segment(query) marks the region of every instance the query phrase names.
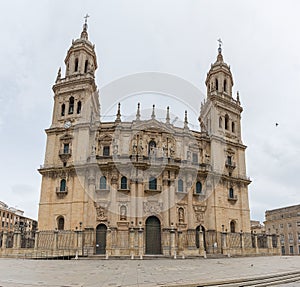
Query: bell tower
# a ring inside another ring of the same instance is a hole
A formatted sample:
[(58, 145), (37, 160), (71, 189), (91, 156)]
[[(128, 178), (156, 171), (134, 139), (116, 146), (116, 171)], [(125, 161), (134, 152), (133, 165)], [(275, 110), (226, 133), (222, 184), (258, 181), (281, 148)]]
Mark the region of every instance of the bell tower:
[(81, 214), (84, 214), (87, 207), (88, 197), (84, 190), (86, 190), (84, 173), (80, 174), (78, 166), (88, 161), (94, 149), (94, 140), (97, 127), (100, 121), (100, 107), (98, 91), (95, 81), (95, 72), (97, 68), (97, 62), (95, 50), (95, 46), (89, 41), (87, 29), (87, 16), (79, 39), (73, 40), (65, 59), (65, 74), (63, 78), (61, 69), (60, 68), (53, 88), (54, 96), (54, 104), (51, 128), (46, 130), (47, 138), (46, 150), (44, 164), (39, 170), (42, 175), (42, 181), (39, 214), (39, 228), (53, 230), (62, 226), (65, 229), (74, 229), (82, 221)]
[(79, 123), (85, 123), (97, 120), (100, 116), (100, 109), (99, 98), (96, 84), (95, 83), (95, 72), (97, 68), (97, 60), (95, 52), (95, 46), (88, 40), (87, 23), (87, 14), (80, 38), (72, 41), (72, 44), (67, 53), (65, 60), (65, 77), (62, 78), (61, 68), (59, 69), (55, 84), (53, 87), (55, 104), (53, 112), (52, 127), (60, 127), (66, 122), (73, 125)]
[[(247, 187), (250, 182), (246, 175), (245, 151), (247, 147), (242, 143), (241, 130), (241, 114), (243, 110), (240, 101), (238, 92), (236, 98), (233, 97), (233, 86), (234, 84), (230, 66), (224, 62), (222, 51), (222, 43), (220, 39), (216, 61), (211, 66), (206, 78), (207, 95), (206, 99), (201, 105), (200, 115), (199, 119), (202, 131), (207, 133), (211, 141), (211, 152), (210, 157), (212, 170), (217, 177), (214, 189), (215, 194), (219, 199), (219, 204), (214, 202), (215, 214), (223, 210), (227, 218), (231, 218), (237, 230), (250, 231), (250, 219), (248, 199), (248, 189)], [(239, 214), (232, 212), (232, 205), (236, 207), (239, 206), (243, 212)], [(229, 231), (230, 222), (221, 222), (216, 225), (227, 227)], [(228, 214), (226, 214), (226, 206), (228, 209)]]

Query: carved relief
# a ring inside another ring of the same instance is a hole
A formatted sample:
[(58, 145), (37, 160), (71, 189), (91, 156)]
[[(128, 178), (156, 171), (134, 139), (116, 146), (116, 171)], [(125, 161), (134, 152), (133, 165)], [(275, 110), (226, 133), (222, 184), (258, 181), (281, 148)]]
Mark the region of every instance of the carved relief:
[(96, 211), (96, 220), (99, 221), (107, 221), (107, 210), (104, 206), (98, 205), (95, 203)]
[(195, 214), (196, 220), (198, 222), (203, 222), (204, 220), (204, 214), (206, 210), (206, 206), (198, 205), (197, 206), (193, 206)]
[(145, 215), (150, 215), (157, 214), (161, 213), (163, 207), (163, 203), (157, 202), (144, 202), (143, 205), (143, 210)]

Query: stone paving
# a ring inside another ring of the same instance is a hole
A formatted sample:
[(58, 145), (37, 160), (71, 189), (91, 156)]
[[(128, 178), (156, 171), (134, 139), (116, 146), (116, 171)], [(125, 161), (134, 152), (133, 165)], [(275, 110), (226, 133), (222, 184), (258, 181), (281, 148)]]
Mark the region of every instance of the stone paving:
[[(300, 271), (300, 256), (291, 257), (283, 256), (275, 256), (273, 257), (258, 257), (236, 258), (208, 259), (177, 259), (127, 260), (82, 260), (84, 259), (66, 261), (60, 260), (34, 260), (12, 259), (0, 259), (0, 287), (42, 286), (53, 287), (104, 286), (114, 287), (115, 286), (129, 286), (134, 287), (138, 286), (147, 287), (152, 286), (190, 284), (194, 283), (199, 284), (206, 282), (258, 276), (291, 271)], [(296, 286), (300, 286), (300, 282), (284, 285), (291, 287)]]

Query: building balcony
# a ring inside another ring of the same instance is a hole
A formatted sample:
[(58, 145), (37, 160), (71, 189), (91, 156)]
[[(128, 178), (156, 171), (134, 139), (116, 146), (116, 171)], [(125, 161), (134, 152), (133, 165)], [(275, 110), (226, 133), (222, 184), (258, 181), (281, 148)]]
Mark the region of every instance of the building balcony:
[(62, 161), (65, 162), (70, 158), (72, 154), (72, 150), (70, 149), (63, 149), (59, 151), (59, 156)]
[(68, 187), (64, 187), (66, 188), (64, 190), (60, 190), (60, 187), (56, 187), (56, 192), (57, 196), (62, 197), (66, 196), (68, 193)]
[(199, 201), (203, 201), (207, 199), (207, 198), (206, 194), (202, 193), (203, 192), (199, 193), (194, 192), (193, 195), (193, 196), (198, 198)]
[(147, 193), (160, 193), (162, 190), (162, 186), (160, 185), (148, 183), (145, 183), (144, 186), (144, 191)]
[(233, 195), (235, 196), (228, 196), (228, 201), (232, 203), (234, 203), (238, 200), (237, 195)]
[(97, 194), (101, 195), (105, 195), (109, 193), (110, 191), (110, 186), (106, 186), (106, 187), (97, 188), (96, 191)]
[(126, 186), (122, 186), (121, 184), (118, 188), (118, 190), (119, 192), (128, 193), (130, 192), (130, 189), (128, 185)]
[(226, 161), (225, 164), (226, 168), (230, 169), (231, 170), (235, 169), (236, 167), (236, 163), (231, 161)]

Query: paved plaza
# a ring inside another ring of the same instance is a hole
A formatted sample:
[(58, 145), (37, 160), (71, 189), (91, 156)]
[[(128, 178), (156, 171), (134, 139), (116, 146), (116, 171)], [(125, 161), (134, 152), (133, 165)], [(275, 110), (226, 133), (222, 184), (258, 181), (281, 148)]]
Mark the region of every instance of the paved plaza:
[[(275, 257), (222, 258), (222, 259), (182, 259), (124, 260), (86, 260), (82, 259), (76, 260), (34, 260), (12, 259), (0, 259), (0, 287), (41, 286), (55, 287), (96, 286), (142, 286), (146, 287), (151, 286), (193, 284), (199, 284), (207, 282), (268, 275), (290, 271), (300, 271), (300, 257), (273, 256)], [(300, 286), (300, 282), (283, 285), (286, 286)]]

